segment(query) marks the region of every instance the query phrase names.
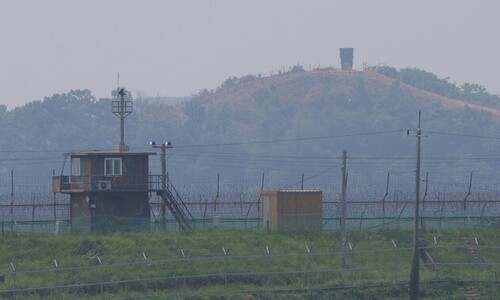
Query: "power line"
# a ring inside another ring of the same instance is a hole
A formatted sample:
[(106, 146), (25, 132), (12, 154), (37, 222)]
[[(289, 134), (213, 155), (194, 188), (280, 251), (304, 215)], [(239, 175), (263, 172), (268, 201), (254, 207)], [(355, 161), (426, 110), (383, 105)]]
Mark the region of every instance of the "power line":
[(452, 133), (447, 132), (431, 131), (424, 131), (422, 132), (433, 134), (447, 135), (452, 136), (465, 137), (476, 138), (485, 139), (500, 140), (500, 137), (490, 136), (472, 135), (468, 134)]
[[(365, 136), (394, 133), (397, 132), (405, 132), (405, 129), (396, 129), (398, 130), (379, 131), (367, 132), (363, 132), (348, 134), (339, 135), (319, 136), (285, 139), (264, 140), (260, 141), (241, 142), (221, 143), (208, 144), (186, 145), (176, 145), (175, 148), (194, 148), (207, 147), (230, 146), (242, 145), (261, 144), (304, 141), (337, 138)], [(0, 153), (57, 153), (80, 152), (93, 151), (91, 150), (57, 149), (50, 150), (0, 150)], [(137, 148), (136, 151), (149, 151), (149, 148)], [(101, 149), (102, 152), (110, 151), (111, 152), (115, 150), (107, 149)]]
[(175, 148), (183, 148), (206, 147), (229, 146), (239, 145), (260, 144), (274, 143), (303, 141), (324, 139), (348, 137), (363, 136), (375, 135), (392, 133), (399, 132), (403, 132), (406, 130), (400, 129), (397, 130), (368, 132), (357, 133), (341, 135), (322, 136), (298, 138), (288, 139), (265, 140), (261, 141), (243, 142), (224, 143), (212, 144), (191, 145), (177, 146)]
[[(305, 181), (312, 179), (328, 172), (338, 167), (341, 164), (337, 164), (337, 165), (331, 167), (306, 178), (304, 178), (304, 182)], [(302, 182), (302, 180), (295, 183), (286, 186), (282, 189), (286, 189), (288, 188), (296, 185)]]
[[(365, 132), (354, 133), (340, 135), (318, 136), (297, 138), (285, 139), (264, 140), (258, 141), (238, 142), (206, 144), (188, 145), (178, 145), (174, 148), (196, 148), (207, 147), (230, 146), (260, 144), (303, 141), (327, 139), (362, 136), (366, 136), (395, 133), (407, 131), (404, 129), (396, 129), (396, 130)], [(55, 153), (78, 152), (84, 152), (87, 150), (56, 150), (0, 150), (0, 153)], [(500, 140), (500, 137), (464, 134), (435, 131), (421, 131), (424, 133), (445, 135), (454, 136), (476, 138), (487, 139)], [(149, 148), (137, 148), (138, 151), (145, 151), (150, 150)], [(103, 152), (114, 150), (110, 150), (102, 149)]]

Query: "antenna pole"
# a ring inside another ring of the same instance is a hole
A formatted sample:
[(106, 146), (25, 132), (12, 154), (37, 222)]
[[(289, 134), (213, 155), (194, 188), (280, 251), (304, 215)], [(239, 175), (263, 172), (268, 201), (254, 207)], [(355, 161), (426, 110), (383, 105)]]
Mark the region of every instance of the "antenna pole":
[(119, 152), (128, 151), (128, 146), (125, 145), (124, 138), (124, 122), (126, 117), (131, 113), (133, 109), (132, 105), (132, 101), (126, 101), (125, 98), (126, 92), (125, 88), (120, 88), (118, 92), (119, 99), (112, 102), (112, 110), (113, 114), (114, 114), (120, 118), (120, 139), (119, 143), (117, 147)]
[(120, 113), (119, 111), (120, 119), (120, 147), (122, 147), (125, 145), (124, 140), (124, 123), (125, 115), (124, 111), (125, 107), (125, 102), (124, 97), (125, 93), (124, 89), (120, 89), (119, 93), (120, 97)]

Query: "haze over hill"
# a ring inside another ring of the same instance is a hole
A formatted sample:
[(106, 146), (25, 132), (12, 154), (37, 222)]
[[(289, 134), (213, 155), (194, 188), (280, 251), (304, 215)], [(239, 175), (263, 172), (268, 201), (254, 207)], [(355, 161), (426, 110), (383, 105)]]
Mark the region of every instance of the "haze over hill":
[(137, 95), (152, 95), (187, 96), (202, 88), (210, 89), (223, 81), (227, 76), (275, 72), (296, 62), (307, 68), (312, 67), (338, 66), (338, 47), (355, 46), (356, 54), (354, 69), (360, 70), (365, 62), (374, 65), (383, 63), (400, 68), (412, 66), (431, 71), (441, 77), (449, 76), (459, 83), (474, 81), (486, 86), (490, 92), (500, 93), (500, 86), (496, 77), (500, 68), (500, 42), (494, 38), (500, 23), (497, 13), (500, 9), (500, 2), (491, 0), (476, 1), (456, 0), (395, 1), (391, 0), (363, 1), (358, 0), (344, 1), (321, 0), (317, 1), (266, 1), (262, 0), (240, 1), (223, 0), (161, 1), (88, 0), (79, 2), (58, 0), (36, 1), (0, 1), (0, 35), (2, 39), (2, 54), (0, 61), (1, 103), (11, 108), (58, 93), (63, 93), (73, 89), (90, 89), (97, 98), (110, 97), (109, 91), (116, 86), (119, 71), (121, 83)]
[[(173, 105), (156, 100), (136, 99), (134, 105), (134, 111), (126, 120), (125, 142), (134, 150), (151, 150), (148, 146), (150, 140), (170, 140), (175, 147), (169, 151), (168, 169), (173, 179), (187, 184), (208, 178), (214, 178), (217, 173), (242, 185), (246, 182), (257, 183), (263, 171), (276, 187), (292, 186), (303, 173), (317, 181), (319, 185), (329, 181), (339, 172), (340, 154), (346, 148), (349, 156), (349, 170), (354, 178), (371, 178), (377, 174), (388, 172), (398, 172), (410, 178), (414, 172), (415, 138), (405, 137), (408, 128), (412, 137), (417, 126), (418, 111), (422, 109), (423, 149), (423, 172), (444, 172), (452, 176), (466, 176), (471, 170), (488, 176), (496, 172), (500, 157), (497, 153), (499, 139), (494, 136), (498, 133), (500, 116), (498, 96), (490, 95), (483, 87), (473, 84), (455, 85), (428, 72), (415, 69), (374, 68), (363, 71), (342, 71), (329, 68), (306, 71), (300, 66), (293, 66), (289, 71), (267, 77), (250, 75), (229, 78), (216, 89), (201, 91), (191, 99)], [(0, 167), (5, 177), (12, 168), (18, 173), (47, 176), (47, 183), (52, 172), (60, 172), (63, 161), (62, 153), (69, 150), (112, 149), (119, 139), (119, 121), (111, 114), (110, 99), (95, 99), (88, 89), (57, 95), (8, 111), (0, 111), (2, 124), (0, 133), (4, 158)], [(159, 163), (156, 156), (151, 163), (152, 173), (159, 173)]]

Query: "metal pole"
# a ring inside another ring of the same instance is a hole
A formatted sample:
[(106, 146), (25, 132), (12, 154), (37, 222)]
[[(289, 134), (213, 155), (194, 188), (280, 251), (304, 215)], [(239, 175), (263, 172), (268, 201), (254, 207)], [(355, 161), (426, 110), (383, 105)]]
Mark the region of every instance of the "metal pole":
[(386, 186), (386, 188), (384, 196), (382, 203), (382, 208), (384, 215), (385, 213), (385, 202), (386, 198), (388, 195), (389, 181), (390, 177), (390, 173), (387, 173)]
[(471, 189), (473, 176), (473, 172), (470, 173), (470, 178), (468, 192), (464, 199), (463, 206), (463, 210), (466, 211), (467, 209), (467, 197), (471, 195)]
[(307, 253), (306, 270), (306, 279), (305, 281), (307, 288), (310, 284), (310, 280), (311, 262), (311, 253), (310, 249), (307, 244), (306, 247)]
[(343, 269), (345, 266), (345, 256), (346, 234), (346, 199), (347, 177), (346, 167), (347, 151), (343, 149), (342, 158), (342, 191), (341, 208), (340, 231), (340, 241), (341, 261), (341, 265)]
[(421, 229), (424, 230), (424, 221), (426, 209), (425, 208), (425, 203), (428, 192), (428, 177), (429, 173), (427, 172), (426, 171), (425, 188), (424, 195), (422, 201), (422, 214), (420, 222)]
[(11, 201), (10, 211), (11, 217), (11, 234), (13, 230), (14, 214), (14, 209), (13, 211), (14, 203), (14, 179), (13, 170), (11, 170), (11, 195), (10, 193)]
[(120, 95), (120, 107), (119, 111), (120, 119), (120, 130), (121, 128), (120, 135), (120, 146), (126, 145), (124, 143), (124, 129), (125, 109), (125, 99), (124, 101), (125, 90), (123, 89), (121, 89), (118, 94)]
[[(13, 286), (12, 291), (13, 289), (12, 295), (13, 300), (16, 292), (13, 290), (16, 290), (16, 268), (13, 263), (12, 261), (10, 264), (12, 272), (13, 280)], [(17, 298), (16, 296), (15, 298)]]
[(161, 187), (164, 192), (166, 189), (166, 178), (167, 180), (166, 173), (166, 146), (163, 144), (162, 143), (161, 150), (161, 155), (160, 160), (161, 158), (162, 177), (162, 182)]
[(101, 299), (103, 299), (103, 268), (102, 261), (98, 255), (97, 258), (97, 259), (99, 263), (99, 275), (100, 287), (100, 291)]
[[(54, 225), (56, 224), (57, 218), (56, 200), (56, 193), (53, 193), (53, 209), (54, 221)], [(53, 170), (53, 174), (51, 175), (55, 176), (55, 170)]]
[(146, 279), (144, 281), (144, 285), (146, 296), (148, 293), (148, 283), (149, 277), (148, 264), (148, 260), (146, 255), (145, 252), (142, 252), (142, 253), (144, 260), (144, 270), (146, 274)]
[(217, 180), (216, 191), (216, 195), (213, 201), (213, 216), (215, 216), (217, 209), (217, 201), (219, 197), (220, 179), (220, 175), (221, 174), (217, 173)]
[(228, 280), (227, 275), (228, 268), (227, 267), (227, 252), (223, 246), (222, 249), (224, 256), (224, 286), (227, 287)]
[(304, 190), (304, 172), (302, 173), (301, 184), (301, 190)]
[[(162, 192), (165, 196), (167, 183), (166, 182), (167, 178), (166, 173), (166, 145), (162, 143), (161, 148), (161, 158), (160, 156), (161, 161), (162, 175), (162, 179), (161, 186)], [(162, 230), (166, 230), (166, 208), (165, 203), (162, 202), (160, 214), (161, 214), (161, 226)]]
[(261, 184), (261, 192), (258, 203), (257, 204), (257, 209), (260, 214), (260, 204), (262, 197), (262, 193), (264, 189), (265, 172), (262, 173)]

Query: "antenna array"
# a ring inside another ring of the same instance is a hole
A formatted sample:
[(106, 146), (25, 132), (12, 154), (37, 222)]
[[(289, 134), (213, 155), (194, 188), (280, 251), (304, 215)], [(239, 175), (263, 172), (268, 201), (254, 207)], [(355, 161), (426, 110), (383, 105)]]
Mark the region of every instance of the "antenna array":
[(128, 151), (129, 147), (125, 145), (124, 140), (124, 120), (128, 115), (132, 113), (133, 109), (133, 102), (129, 100), (125, 101), (125, 96), (127, 93), (125, 88), (119, 88), (118, 95), (119, 100), (112, 101), (112, 110), (113, 114), (114, 114), (120, 118), (120, 141), (118, 147), (118, 151), (122, 152)]

